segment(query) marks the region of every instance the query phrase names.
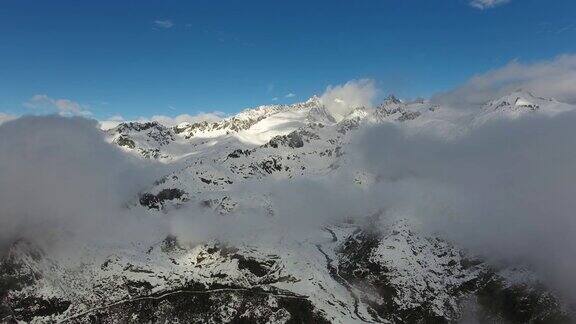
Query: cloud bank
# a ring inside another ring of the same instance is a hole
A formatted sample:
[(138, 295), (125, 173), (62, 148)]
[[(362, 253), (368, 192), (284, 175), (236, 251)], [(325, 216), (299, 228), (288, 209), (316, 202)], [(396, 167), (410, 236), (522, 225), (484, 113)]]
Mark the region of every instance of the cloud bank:
[(576, 55), (563, 55), (551, 60), (526, 64), (515, 61), (509, 63), (503, 67), (475, 76), (465, 83), (452, 90), (434, 96), (432, 100), (438, 103), (456, 107), (468, 107), (481, 105), (492, 99), (500, 97), (510, 92), (521, 88), (532, 92), (536, 95), (547, 97), (551, 97), (563, 102), (576, 104)]
[(76, 235), (86, 240), (93, 239), (104, 241), (133, 238), (136, 232), (141, 231), (138, 236), (145, 237), (144, 221), (127, 213), (126, 203), (136, 198), (139, 191), (150, 184), (159, 174), (155, 167), (133, 159), (105, 141), (96, 121), (76, 117), (66, 118), (55, 116), (26, 116), (0, 125), (0, 201), (0, 247), (22, 237), (48, 241), (57, 237)]
[(572, 256), (576, 254), (576, 201), (572, 198), (576, 193), (576, 150), (571, 139), (576, 138), (576, 112), (569, 112), (553, 117), (530, 117), (489, 123), (456, 140), (447, 141), (434, 137), (407, 134), (402, 128), (390, 125), (369, 129), (354, 146), (357, 150), (355, 154), (364, 161), (360, 164), (380, 180), (369, 189), (372, 200), (379, 203), (385, 212), (383, 217), (390, 219), (403, 218), (416, 219), (428, 232), (437, 233), (497, 263), (525, 264), (538, 271), (541, 278), (574, 297), (576, 262)]
[(269, 179), (249, 180), (241, 184), (233, 185), (229, 193), (237, 204), (232, 213), (223, 217), (212, 210), (202, 210), (195, 206), (180, 209), (172, 213), (170, 221), (172, 232), (185, 242), (201, 242), (208, 239), (215, 239), (233, 244), (252, 242), (257, 242), (264, 245), (270, 242), (286, 241), (293, 242), (303, 242), (317, 235), (319, 228), (335, 221), (343, 221), (353, 216), (358, 221), (372, 214), (366, 213), (370, 209), (364, 191), (353, 185), (347, 176), (338, 173), (319, 178), (304, 178), (279, 180)]

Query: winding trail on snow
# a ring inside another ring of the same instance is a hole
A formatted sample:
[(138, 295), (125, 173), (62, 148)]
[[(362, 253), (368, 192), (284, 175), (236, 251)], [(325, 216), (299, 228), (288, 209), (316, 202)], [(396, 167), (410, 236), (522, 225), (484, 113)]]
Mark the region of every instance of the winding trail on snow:
[[(375, 323), (365, 318), (360, 314), (359, 309), (360, 297), (354, 292), (354, 288), (347, 280), (340, 276), (338, 266), (334, 265), (334, 261), (322, 248), (322, 244), (316, 244), (316, 247), (319, 251), (325, 258), (327, 263), (327, 268), (332, 278), (344, 287), (350, 294), (354, 301), (354, 313), (361, 321), (369, 323)], [(331, 229), (324, 227), (323, 229), (331, 234), (332, 238), (332, 243), (336, 243), (338, 240), (336, 234)]]
[(270, 292), (253, 290), (253, 288), (218, 288), (220, 289), (204, 290), (177, 290), (164, 293), (160, 295), (152, 296), (145, 296), (128, 299), (124, 299), (107, 305), (92, 308), (83, 312), (71, 316), (57, 322), (60, 323), (66, 323), (100, 310), (104, 310), (112, 307), (138, 301), (147, 300), (160, 300), (173, 295), (184, 294), (206, 295), (216, 293), (239, 292), (247, 292), (255, 294), (266, 295), (281, 298), (307, 300), (308, 296), (292, 294), (285, 294)]

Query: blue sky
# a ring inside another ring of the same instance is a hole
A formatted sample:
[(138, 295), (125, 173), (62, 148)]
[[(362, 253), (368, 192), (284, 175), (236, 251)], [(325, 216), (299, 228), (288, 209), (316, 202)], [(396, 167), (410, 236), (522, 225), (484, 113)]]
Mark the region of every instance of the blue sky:
[(475, 74), (499, 67), (515, 59), (528, 63), (576, 52), (576, 0), (479, 0), (239, 1), (79, 1), (65, 0), (55, 1), (3, 0), (0, 4), (0, 112), (17, 115), (49, 111), (52, 106), (65, 106), (74, 111), (90, 111), (94, 118), (105, 119), (118, 114), (130, 120), (141, 116), (191, 114), (213, 111), (229, 113), (258, 104), (295, 102), (323, 92), (326, 87), (359, 78), (376, 79), (379, 89), (405, 97), (429, 96), (460, 84)]

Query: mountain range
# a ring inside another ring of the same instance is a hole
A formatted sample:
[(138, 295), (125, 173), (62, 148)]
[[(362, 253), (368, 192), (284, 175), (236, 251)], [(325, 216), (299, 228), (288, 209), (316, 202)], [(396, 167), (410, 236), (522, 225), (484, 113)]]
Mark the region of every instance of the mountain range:
[[(358, 164), (355, 147), (365, 131), (384, 125), (396, 127), (409, 136), (416, 134), (448, 142), (456, 140), (488, 123), (521, 118), (532, 115), (551, 116), (574, 110), (574, 106), (518, 90), (475, 109), (461, 110), (425, 100), (405, 102), (391, 95), (376, 107), (351, 107), (345, 116), (335, 115), (319, 96), (298, 104), (261, 106), (219, 120), (165, 125), (158, 122), (124, 122), (113, 128), (101, 130), (107, 141), (129, 156), (163, 165), (167, 171), (125, 205), (131, 212), (145, 218), (194, 217), (195, 212), (210, 220), (211, 234), (203, 226), (189, 236), (185, 225), (178, 226), (161, 240), (154, 243), (117, 247), (74, 239), (74, 256), (50, 253), (31, 240), (21, 239), (12, 244), (0, 264), (0, 317), (6, 322), (137, 323), (148, 322), (277, 323), (568, 323), (572, 321), (570, 308), (529, 266), (517, 264), (496, 265), (452, 241), (419, 229), (410, 218), (381, 222), (387, 210), (366, 208), (362, 216), (309, 219), (304, 197), (286, 192), (285, 184), (297, 183), (294, 188), (308, 188), (305, 181), (329, 179), (344, 176), (347, 185), (361, 192), (384, 179)], [(294, 210), (305, 226), (292, 227), (286, 218), (286, 210)], [(320, 187), (309, 195), (311, 200), (323, 195)], [(242, 222), (246, 214), (255, 215), (250, 222)]]

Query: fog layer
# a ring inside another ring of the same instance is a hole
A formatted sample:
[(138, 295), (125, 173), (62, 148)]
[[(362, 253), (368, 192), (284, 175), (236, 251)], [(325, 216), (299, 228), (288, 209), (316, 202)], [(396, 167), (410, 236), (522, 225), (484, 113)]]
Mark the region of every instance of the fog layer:
[(370, 194), (386, 209), (385, 218), (416, 218), (428, 231), (439, 233), (476, 253), (483, 254), (494, 262), (523, 263), (535, 268), (546, 280), (553, 281), (560, 287), (575, 288), (576, 262), (572, 256), (576, 254), (576, 199), (576, 148), (573, 141), (576, 136), (576, 113), (570, 112), (551, 118), (533, 116), (511, 121), (492, 122), (455, 141), (444, 141), (435, 137), (408, 135), (399, 127), (390, 125), (369, 129), (354, 146), (365, 167), (380, 180), (370, 188)]
[(22, 237), (48, 241), (62, 235), (79, 235), (88, 239), (97, 237), (100, 241), (136, 236), (133, 226), (141, 222), (135, 217), (127, 214), (126, 203), (136, 200), (138, 192), (158, 176), (156, 168), (133, 159), (105, 141), (103, 135), (97, 128), (97, 122), (78, 117), (66, 118), (55, 116), (34, 117), (28, 116), (4, 123), (0, 127), (0, 243), (4, 245)]

